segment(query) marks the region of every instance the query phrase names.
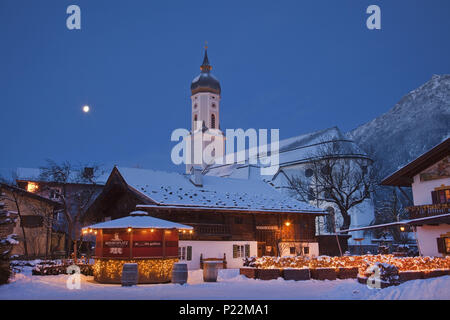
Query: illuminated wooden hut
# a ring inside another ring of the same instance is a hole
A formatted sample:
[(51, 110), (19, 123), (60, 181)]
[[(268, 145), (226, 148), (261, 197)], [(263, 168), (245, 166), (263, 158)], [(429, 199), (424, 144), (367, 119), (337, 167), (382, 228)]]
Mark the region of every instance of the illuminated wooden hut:
[(88, 226), (83, 230), (83, 234), (94, 234), (96, 238), (94, 273), (94, 280), (103, 283), (121, 283), (121, 278), (123, 263), (138, 263), (138, 283), (157, 283), (170, 282), (173, 265), (178, 259), (178, 248), (179, 232), (192, 233), (193, 227), (148, 216), (145, 211), (133, 211), (129, 216)]

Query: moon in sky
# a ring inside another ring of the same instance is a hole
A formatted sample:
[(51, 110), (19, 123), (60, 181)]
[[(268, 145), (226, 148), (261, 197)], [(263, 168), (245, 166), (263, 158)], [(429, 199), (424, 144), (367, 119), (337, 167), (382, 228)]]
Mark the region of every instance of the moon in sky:
[(82, 109), (84, 113), (88, 113), (90, 111), (90, 107), (87, 105), (85, 105), (85, 107), (84, 105)]

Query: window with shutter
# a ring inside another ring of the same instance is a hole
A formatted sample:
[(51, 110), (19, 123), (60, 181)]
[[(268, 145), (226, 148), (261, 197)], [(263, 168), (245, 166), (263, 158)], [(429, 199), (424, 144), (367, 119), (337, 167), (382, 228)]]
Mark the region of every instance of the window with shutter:
[(233, 258), (238, 258), (238, 245), (233, 245)]
[(36, 228), (43, 227), (43, 217), (41, 216), (27, 215), (25, 215), (21, 217), (21, 226), (27, 228)]
[(447, 202), (446, 201), (445, 190), (440, 190), (438, 194), (439, 194), (438, 197), (439, 203), (443, 204)]
[(245, 246), (245, 257), (250, 257), (250, 246), (251, 245), (247, 244)]
[(438, 204), (438, 200), (437, 193), (436, 191), (432, 191), (431, 194), (432, 200), (432, 204)]
[(445, 249), (445, 238), (439, 238), (435, 239), (437, 240), (437, 246), (438, 252), (444, 254), (446, 250)]
[(186, 259), (186, 260), (191, 261), (192, 259), (192, 246), (187, 246)]

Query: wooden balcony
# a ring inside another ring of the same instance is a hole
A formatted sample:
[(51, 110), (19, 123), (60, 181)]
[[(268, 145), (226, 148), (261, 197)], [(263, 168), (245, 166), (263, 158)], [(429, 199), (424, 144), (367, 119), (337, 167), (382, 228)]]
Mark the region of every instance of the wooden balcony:
[(430, 205), (414, 206), (408, 207), (406, 208), (410, 215), (410, 219), (413, 219), (422, 218), (440, 215), (450, 213), (450, 204), (448, 203), (446, 204), (436, 204)]
[(231, 233), (230, 226), (228, 225), (216, 224), (218, 225), (212, 224), (200, 224), (198, 225), (194, 225), (195, 231), (199, 233), (199, 234), (208, 235), (230, 235)]
[(217, 224), (211, 224), (191, 223), (187, 224), (195, 228), (193, 234), (186, 233), (188, 234), (180, 234), (180, 240), (187, 240), (200, 237), (209, 236), (231, 236), (231, 229), (229, 225)]

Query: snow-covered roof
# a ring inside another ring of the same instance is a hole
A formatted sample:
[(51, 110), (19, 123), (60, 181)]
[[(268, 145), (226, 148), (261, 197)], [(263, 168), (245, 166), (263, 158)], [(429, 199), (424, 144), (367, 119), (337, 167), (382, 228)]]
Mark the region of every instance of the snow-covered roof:
[(98, 229), (104, 229), (133, 228), (142, 228), (165, 229), (174, 229), (172, 228), (181, 229), (192, 230), (193, 227), (157, 218), (150, 216), (148, 216), (146, 212), (142, 212), (133, 212), (128, 216), (122, 218), (116, 219), (109, 221), (96, 224), (87, 227), (85, 228)]
[(241, 179), (223, 178), (211, 176), (202, 176), (202, 186), (195, 186), (190, 180), (190, 176), (172, 172), (172, 173), (142, 169), (121, 167), (117, 169), (128, 185), (140, 193), (152, 200), (158, 205), (171, 206), (186, 206), (193, 207), (235, 209), (254, 211), (303, 212), (318, 213), (324, 213), (323, 210), (283, 194), (260, 179)]
[(441, 142), (419, 156), (415, 159), (402, 166), (397, 170), (393, 173), (383, 179), (381, 183), (382, 185), (399, 186), (403, 186), (407, 187), (411, 186), (412, 182), (412, 178), (419, 173), (433, 165), (441, 160), (446, 157), (450, 156), (450, 138), (448, 137)]
[[(368, 158), (368, 155), (353, 141), (346, 136), (336, 127), (332, 127), (327, 129), (286, 139), (279, 141), (279, 166), (281, 167), (303, 162), (307, 162), (317, 157), (317, 153), (321, 145), (335, 142), (339, 144), (339, 149), (338, 154), (343, 157), (357, 157)], [(249, 149), (245, 150), (245, 162), (241, 164), (236, 163), (221, 165), (213, 165), (207, 169), (207, 174), (217, 176), (233, 176), (235, 171), (244, 166), (248, 166), (249, 160)], [(255, 165), (260, 166), (264, 161), (265, 155), (258, 154), (260, 161)], [(270, 151), (271, 147), (270, 145), (266, 148)], [(235, 155), (235, 161), (238, 159)]]

